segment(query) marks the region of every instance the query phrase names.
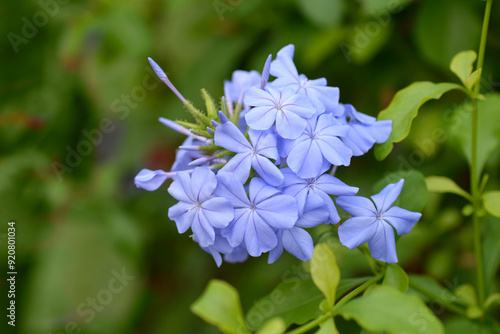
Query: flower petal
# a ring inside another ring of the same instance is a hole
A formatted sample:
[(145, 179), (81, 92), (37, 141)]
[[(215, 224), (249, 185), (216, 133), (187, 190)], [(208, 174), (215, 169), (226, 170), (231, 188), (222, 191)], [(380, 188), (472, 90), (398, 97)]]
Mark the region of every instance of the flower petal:
[(342, 244), (352, 250), (353, 249), (367, 242), (373, 238), (377, 230), (377, 221), (375, 217), (354, 217), (347, 220), (339, 226), (338, 231), (339, 238)]
[(279, 169), (268, 159), (258, 154), (257, 154), (252, 157), (251, 164), (252, 166), (258, 174), (261, 177), (270, 185), (275, 186), (279, 186), (283, 180), (283, 176)]
[(234, 209), (230, 202), (226, 198), (218, 197), (213, 197), (202, 203), (203, 213), (211, 225), (217, 228), (223, 228), (227, 226), (233, 220), (234, 216)]
[(311, 236), (304, 229), (297, 227), (293, 227), (292, 229), (283, 231), (283, 237), (282, 241), (284, 249), (289, 253), (293, 255), (302, 261), (307, 261), (311, 260), (314, 247), (313, 241)]
[(191, 225), (196, 211), (194, 206), (190, 203), (180, 202), (168, 208), (168, 215), (169, 219), (175, 221), (179, 233), (183, 233), (187, 231)]
[(321, 189), (327, 193), (331, 195), (335, 195), (352, 196), (356, 194), (360, 190), (356, 187), (353, 187), (346, 184), (337, 178), (329, 174), (324, 174), (319, 177), (315, 183), (317, 187)]
[(308, 195), (302, 215), (300, 215), (295, 225), (296, 226), (307, 228), (311, 228), (327, 222), (330, 216), (328, 208), (322, 198), (317, 194), (312, 193)]
[(360, 216), (371, 217), (375, 218), (377, 212), (373, 203), (368, 199), (364, 197), (356, 196), (338, 196), (335, 201), (337, 205), (350, 214), (354, 216)]
[(231, 247), (236, 247), (242, 244), (250, 215), (251, 210), (245, 209), (235, 209), (234, 216), (234, 220), (225, 228), (221, 230), (222, 237), (226, 237)]
[(398, 207), (392, 207), (383, 214), (383, 219), (393, 226), (396, 230), (398, 235), (407, 234), (409, 233), (417, 221), (421, 218), (422, 214), (420, 213), (414, 212)]
[(215, 175), (212, 170), (206, 167), (196, 167), (193, 171), (191, 178), (191, 190), (194, 197), (197, 202), (202, 202), (212, 195), (215, 188), (216, 188), (217, 182)]
[(213, 227), (206, 218), (203, 212), (205, 210), (197, 209), (196, 210), (191, 227), (193, 233), (196, 237), (201, 247), (207, 247), (213, 244), (215, 240), (215, 232)]
[(352, 152), (338, 137), (328, 136), (322, 136), (316, 140), (318, 145), (321, 149), (321, 153), (328, 161), (334, 165), (339, 166), (347, 166), (350, 164), (350, 160), (352, 156)]
[(237, 176), (241, 183), (245, 183), (249, 176), (251, 167), (252, 159), (252, 153), (240, 153), (232, 157), (220, 171), (231, 173)]
[(276, 127), (277, 131), (283, 138), (290, 139), (295, 139), (299, 137), (305, 129), (307, 124), (304, 118), (301, 117), (294, 113), (284, 109), (277, 111), (276, 118)]
[(257, 257), (261, 255), (262, 253), (267, 252), (276, 247), (277, 243), (277, 239), (276, 234), (270, 226), (262, 220), (260, 216), (254, 211), (250, 213), (247, 226), (245, 233), (245, 244), (247, 248), (248, 253), (252, 256)]
[(258, 130), (266, 130), (270, 128), (274, 123), (276, 119), (277, 113), (278, 112), (274, 105), (265, 106), (253, 108), (245, 114), (245, 119), (250, 128)]
[(191, 190), (190, 184), (191, 182), (190, 175), (186, 172), (181, 172), (180, 170), (174, 178), (174, 180), (168, 189), (169, 194), (176, 199), (180, 201), (194, 203), (196, 202)]
[(274, 187), (271, 186), (263, 180), (259, 178), (252, 178), (249, 187), (249, 195), (250, 199), (253, 204), (257, 204), (281, 192)]
[(226, 198), (231, 204), (234, 208), (249, 207), (250, 203), (247, 196), (243, 184), (239, 180), (236, 175), (220, 170), (217, 175), (217, 180), (218, 182), (217, 187), (214, 192), (215, 196)]
[(316, 177), (320, 174), (323, 161), (323, 156), (320, 149), (315, 140), (305, 140), (294, 147), (289, 154), (286, 161), (291, 170), (298, 176), (302, 178), (312, 178)]
[(379, 193), (372, 196), (371, 197), (375, 204), (377, 209), (377, 213), (383, 213), (387, 211), (394, 203), (397, 199), (400, 194), (404, 184), (404, 179), (400, 179), (397, 183), (389, 184), (385, 187)]
[(382, 221), (378, 221), (377, 226), (376, 232), (372, 239), (368, 243), (369, 248), (372, 257), (378, 260), (388, 263), (397, 263), (398, 259), (397, 258), (396, 247), (395, 243), (394, 230), (392, 226)]
[(280, 229), (290, 229), (296, 223), (298, 216), (298, 210), (296, 201), (293, 197), (286, 195), (276, 195), (258, 204), (256, 210), (261, 218), (272, 227)]
[(214, 140), (215, 144), (224, 148), (232, 152), (240, 153), (252, 151), (252, 147), (244, 135), (233, 123), (229, 122), (225, 122), (216, 127), (214, 136)]
[(278, 230), (276, 234), (278, 242), (276, 246), (271, 250), (269, 251), (268, 264), (274, 263), (282, 254), (283, 252), (283, 244), (282, 242), (283, 230)]
[(142, 169), (136, 176), (134, 179), (134, 182), (137, 187), (150, 191), (153, 191), (159, 188), (165, 181), (168, 177), (168, 174), (162, 170), (158, 170), (154, 171), (147, 169)]

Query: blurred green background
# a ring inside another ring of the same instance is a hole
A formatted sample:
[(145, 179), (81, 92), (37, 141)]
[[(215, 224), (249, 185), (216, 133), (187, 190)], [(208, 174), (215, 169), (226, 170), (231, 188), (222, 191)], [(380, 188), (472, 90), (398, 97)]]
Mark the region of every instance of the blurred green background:
[[(300, 72), (311, 78), (326, 77), (330, 86), (339, 86), (341, 103), (351, 103), (360, 111), (374, 116), (388, 104), (396, 91), (417, 80), (458, 82), (448, 70), (449, 61), (457, 51), (478, 48), (484, 3), (478, 0), (356, 0), (315, 0), (275, 1), (253, 0), (37, 1), (30, 0), (5, 3), (1, 8), (0, 143), (0, 209), (1, 259), (0, 304), (2, 309), (8, 305), (5, 275), (7, 271), (6, 236), (8, 221), (16, 221), (16, 289), (17, 327), (11, 329), (3, 315), (0, 325), (1, 333), (218, 333), (191, 313), (189, 307), (212, 277), (226, 280), (239, 289), (245, 310), (285, 277), (305, 275), (300, 262), (287, 254), (270, 266), (266, 257), (252, 258), (243, 264), (223, 264), (219, 270), (210, 255), (203, 252), (186, 234), (180, 236), (166, 212), (173, 203), (165, 185), (154, 193), (135, 188), (133, 178), (141, 168), (168, 170), (182, 137), (158, 123), (158, 117), (189, 120), (180, 101), (153, 76), (146, 57), (154, 58), (185, 97), (201, 106), (200, 88), (205, 88), (216, 98), (222, 95), (223, 83), (235, 69), (261, 70), (267, 55), (292, 42), (296, 47), (295, 61)], [(454, 107), (465, 100), (463, 94), (449, 93), (442, 101), (428, 103), (414, 124), (412, 133), (384, 162), (376, 162), (372, 152), (353, 160), (351, 167), (338, 169), (337, 176), (350, 185), (360, 187), (360, 195), (372, 195), (372, 186), (391, 171), (405, 177), (413, 167), (428, 175), (447, 175), (467, 189), (469, 172), (452, 134), (447, 135)], [(412, 273), (429, 273), (443, 283), (460, 284), (473, 281), (474, 260), (470, 237), (471, 225), (460, 213), (466, 201), (454, 196), (432, 196), (415, 231), (398, 242), (400, 264)], [(500, 7), (494, 2), (483, 77), (483, 92), (500, 90)], [(344, 278), (367, 274), (368, 269), (360, 253), (339, 246), (336, 253)], [(498, 219), (488, 219), (488, 241), (497, 252), (485, 261), (493, 277), (500, 260)], [(499, 188), (498, 148), (487, 162), (491, 188)], [(317, 241), (325, 234), (324, 228), (312, 232)], [(446, 312), (435, 310), (444, 319), (453, 320)], [(435, 131), (445, 133), (437, 140)]]

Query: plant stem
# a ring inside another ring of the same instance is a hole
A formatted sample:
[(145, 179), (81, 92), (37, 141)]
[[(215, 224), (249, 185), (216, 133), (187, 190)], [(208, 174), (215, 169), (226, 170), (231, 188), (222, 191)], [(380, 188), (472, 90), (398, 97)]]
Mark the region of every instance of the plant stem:
[(333, 309), (333, 313), (335, 314), (338, 309), (344, 305), (346, 303), (364, 291), (377, 282), (384, 276), (384, 272), (381, 272), (358, 287), (346, 295), (336, 303)]
[[(480, 196), (478, 184), (477, 148), (478, 126), (478, 104), (477, 97), (480, 91), (481, 77), (474, 86), (474, 93), (472, 116), (471, 147), (471, 166), (470, 170), (471, 186), (471, 191), (473, 199), (473, 205), (474, 209), (473, 216), (473, 228), (474, 234), (473, 239), (476, 262), (476, 269), (477, 285), (479, 304), (482, 308), (485, 297), (484, 270), (481, 237), (481, 227), (479, 214), (480, 206)], [(487, 0), (484, 17), (480, 44), (479, 49), (477, 65), (476, 69), (482, 69), (484, 61), (485, 50), (490, 14), (491, 12), (492, 0)]]
[(312, 321), (297, 328), (291, 331), (285, 334), (300, 334), (305, 333), (309, 330), (314, 328), (335, 315), (335, 312), (343, 305), (358, 295), (377, 282), (383, 277), (384, 273), (380, 273), (364, 283), (346, 295), (341, 299), (337, 302), (332, 311), (321, 315)]

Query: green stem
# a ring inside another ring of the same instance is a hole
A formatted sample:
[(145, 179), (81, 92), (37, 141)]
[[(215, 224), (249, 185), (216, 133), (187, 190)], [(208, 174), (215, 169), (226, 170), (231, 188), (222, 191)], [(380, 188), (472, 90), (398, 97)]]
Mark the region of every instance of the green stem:
[(332, 313), (325, 313), (320, 316), (312, 321), (293, 330), (289, 332), (286, 333), (289, 334), (298, 334), (305, 333), (310, 330), (318, 326), (323, 322), (327, 320), (332, 317)]
[(384, 272), (381, 272), (358, 287), (346, 295), (336, 303), (333, 309), (333, 313), (336, 314), (336, 311), (346, 303), (364, 291), (377, 282), (384, 276)]
[(314, 328), (335, 315), (336, 311), (343, 305), (358, 295), (377, 282), (383, 277), (384, 273), (379, 273), (378, 275), (372, 278), (353, 290), (338, 301), (334, 307), (332, 312), (329, 312), (321, 315), (312, 321), (293, 330), (286, 334), (300, 334), (305, 333), (310, 330)]
[[(473, 199), (473, 205), (474, 209), (473, 216), (473, 228), (474, 234), (473, 239), (476, 262), (476, 271), (477, 287), (480, 307), (484, 304), (485, 295), (484, 270), (481, 237), (481, 229), (480, 218), (478, 214), (480, 209), (480, 196), (478, 184), (477, 148), (478, 126), (478, 106), (477, 97), (480, 91), (481, 77), (474, 86), (474, 95), (472, 115), (471, 148), (471, 167), (470, 171), (471, 185), (471, 191)], [(491, 12), (492, 0), (487, 0), (484, 17), (480, 44), (479, 49), (477, 65), (476, 69), (482, 69), (484, 60), (489, 20)]]

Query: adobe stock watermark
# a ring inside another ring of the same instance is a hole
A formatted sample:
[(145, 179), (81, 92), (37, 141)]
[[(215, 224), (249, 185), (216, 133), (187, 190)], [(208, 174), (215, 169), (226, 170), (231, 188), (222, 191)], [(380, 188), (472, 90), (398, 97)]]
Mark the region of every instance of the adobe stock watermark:
[(382, 29), (387, 27), (390, 23), (392, 19), (392, 16), (401, 12), (405, 4), (412, 1), (400, 0), (389, 0), (387, 3), (387, 7), (370, 14), (373, 14), (373, 19), (360, 26), (358, 25), (353, 28), (354, 34), (352, 41), (352, 44), (345, 42), (340, 43), (339, 47), (348, 63), (351, 63), (353, 54), (360, 54), (364, 48), (365, 48), (369, 45), (371, 40), (379, 35), (382, 31)]
[[(115, 269), (111, 271), (112, 278), (108, 282), (106, 288), (99, 290), (96, 295), (87, 297), (85, 301), (77, 305), (75, 312), (78, 318), (87, 324), (91, 322), (96, 318), (97, 314), (101, 312), (113, 301), (114, 297), (122, 292), (135, 278), (135, 276), (128, 274), (125, 268), (122, 268), (120, 272)], [(82, 329), (77, 321), (68, 321), (64, 327), (64, 331), (51, 332), (48, 334), (73, 334), (82, 333)]]
[[(409, 177), (414, 172), (416, 168), (424, 164), (424, 162), (436, 152), (439, 146), (445, 143), (450, 137), (445, 129), (456, 129), (465, 122), (469, 121), (471, 116), (470, 112), (464, 109), (458, 109), (462, 104), (471, 101), (470, 97), (466, 97), (463, 102), (455, 104), (446, 110), (441, 115), (445, 127), (437, 127), (431, 130), (429, 138), (419, 139), (414, 140), (415, 149), (410, 152), (407, 157), (400, 155), (398, 157), (399, 163), (397, 169), (397, 173), (393, 173), (389, 171), (385, 171), (385, 178), (386, 182), (391, 183), (397, 182), (401, 178)], [(481, 86), (488, 92), (493, 92), (496, 87), (500, 86), (500, 82), (493, 81), (492, 73), (481, 79)]]
[[(72, 173), (82, 162), (84, 157), (89, 156), (94, 150), (98, 146), (103, 142), (105, 135), (115, 131), (116, 126), (111, 118), (104, 117), (100, 122), (98, 127), (90, 130), (84, 129), (82, 132), (83, 139), (78, 142), (76, 147), (66, 146), (66, 153), (63, 160), (59, 161), (52, 161), (51, 166), (59, 181), (62, 182), (64, 173)], [(129, 115), (131, 110), (135, 109), (148, 97), (148, 92), (154, 90), (161, 81), (152, 71), (149, 67), (146, 67), (147, 74), (142, 78), (142, 84), (132, 88), (129, 93), (122, 93), (121, 96), (113, 101), (110, 106), (111, 111), (116, 115), (119, 120), (124, 121)]]
[(70, 0), (39, 0), (37, 3), (41, 9), (37, 11), (31, 16), (23, 16), (21, 19), (21, 27), (19, 33), (11, 32), (7, 33), (7, 37), (13, 49), (16, 54), (20, 51), (19, 46), (23, 44), (27, 44), (38, 34), (40, 29), (46, 26), (52, 18), (58, 14), (61, 6), (67, 4)]
[(213, 0), (212, 4), (220, 20), (223, 21), (224, 19), (224, 14), (227, 12), (231, 12), (233, 11), (245, 1), (246, 0)]

